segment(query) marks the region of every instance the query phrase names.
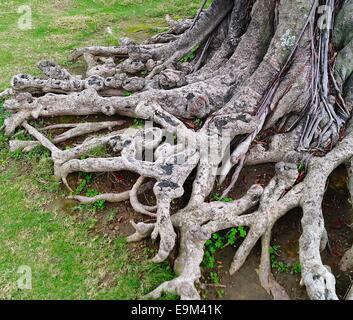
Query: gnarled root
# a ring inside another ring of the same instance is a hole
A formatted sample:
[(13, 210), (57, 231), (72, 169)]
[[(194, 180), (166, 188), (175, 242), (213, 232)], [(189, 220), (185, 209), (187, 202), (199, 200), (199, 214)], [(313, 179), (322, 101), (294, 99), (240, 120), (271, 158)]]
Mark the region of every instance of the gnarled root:
[[(243, 225), (250, 231), (235, 253), (229, 273), (234, 274), (240, 269), (257, 242), (262, 240), (262, 251), (259, 275), (262, 286), (277, 299), (288, 299), (288, 295), (271, 274), (269, 250), (272, 228), (278, 220), (293, 208), (303, 208), (302, 232), (299, 248), (303, 282), (311, 299), (337, 299), (334, 275), (321, 261), (320, 250), (325, 249), (328, 238), (321, 209), (327, 178), (338, 165), (351, 163), (353, 155), (353, 122), (344, 130), (353, 102), (353, 69), (351, 61), (352, 39), (335, 31), (338, 53), (331, 46), (331, 32), (317, 28), (319, 1), (295, 0), (240, 0), (215, 0), (207, 10), (200, 10), (196, 18), (179, 21), (166, 17), (171, 30), (156, 36), (140, 45), (127, 38), (120, 39), (120, 47), (95, 46), (79, 49), (71, 56), (75, 60), (83, 56), (88, 66), (85, 77), (73, 75), (52, 61), (41, 61), (38, 66), (49, 79), (40, 79), (25, 74), (13, 77), (12, 87), (0, 96), (13, 96), (3, 105), (12, 115), (5, 120), (5, 133), (10, 136), (21, 126), (39, 142), (11, 140), (11, 150), (29, 150), (39, 144), (50, 150), (56, 174), (70, 190), (67, 175), (76, 172), (112, 172), (128, 170), (140, 176), (131, 190), (119, 194), (109, 193), (92, 197), (74, 196), (81, 203), (90, 203), (100, 200), (116, 202), (129, 200), (135, 211), (152, 218), (152, 223), (132, 222), (135, 232), (127, 241), (138, 241), (148, 237), (159, 241), (159, 251), (152, 261), (161, 263), (179, 244), (179, 253), (174, 266), (178, 278), (162, 284), (148, 296), (156, 299), (164, 292), (175, 293), (186, 299), (200, 299), (196, 284), (200, 281), (205, 242), (216, 232)], [(234, 170), (232, 181), (224, 194), (232, 190), (244, 165), (276, 163), (276, 174), (266, 186), (253, 185), (242, 198), (231, 203), (206, 202), (217, 180), (224, 182), (230, 171)], [(51, 125), (44, 130), (70, 129), (50, 140), (29, 121), (40, 118), (70, 115), (84, 116), (101, 114), (110, 117), (110, 121)], [(146, 129), (126, 129), (87, 139), (78, 145), (62, 151), (56, 144), (76, 137), (114, 128), (124, 123), (116, 119), (117, 115), (133, 117), (152, 122)], [(191, 195), (187, 205), (172, 216), (172, 202), (183, 196), (188, 183), (192, 183)], [(112, 151), (109, 157), (80, 158), (98, 146), (108, 146)], [(147, 188), (152, 189), (156, 199), (156, 206), (143, 205), (137, 196)], [(352, 16), (340, 11), (337, 30), (345, 30)], [(352, 248), (341, 261), (342, 271), (351, 267)], [(352, 10), (351, 1), (347, 1), (341, 10)], [(307, 170), (298, 172), (298, 163), (304, 163)], [(352, 173), (349, 169), (349, 188), (352, 195)], [(326, 5), (333, 6), (335, 1), (325, 0)], [(153, 183), (143, 184), (146, 178), (153, 179)], [(122, 96), (122, 89), (128, 92), (128, 96)]]

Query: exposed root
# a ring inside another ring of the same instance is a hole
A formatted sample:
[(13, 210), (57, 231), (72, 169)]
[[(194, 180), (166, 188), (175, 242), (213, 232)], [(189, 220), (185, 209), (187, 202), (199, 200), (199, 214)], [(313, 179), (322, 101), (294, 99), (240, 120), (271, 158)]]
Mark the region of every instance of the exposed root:
[(127, 192), (117, 193), (119, 194), (111, 193), (101, 194), (93, 197), (79, 196), (71, 196), (67, 198), (69, 199), (76, 200), (80, 202), (82, 204), (91, 204), (97, 202), (95, 201), (103, 200), (112, 203), (124, 202), (130, 199), (130, 191), (125, 191)]
[(150, 182), (142, 185), (143, 179), (139, 179), (134, 186), (132, 190), (127, 191), (119, 193), (107, 193), (98, 195), (93, 197), (79, 196), (71, 196), (67, 198), (69, 199), (76, 200), (83, 204), (91, 204), (97, 201), (103, 200), (112, 203), (117, 203), (126, 201), (130, 200), (133, 207), (137, 212), (147, 215), (151, 217), (156, 217), (156, 215), (146, 210), (152, 211), (157, 209), (157, 207), (153, 207), (145, 206), (139, 203), (137, 199), (137, 194), (142, 194), (154, 186)]
[(56, 64), (55, 62), (47, 60), (43, 60), (38, 63), (38, 67), (47, 77), (60, 80), (69, 80), (74, 77), (64, 68)]
[(19, 151), (26, 152), (24, 153), (29, 152), (35, 148), (36, 147), (42, 145), (37, 141), (29, 141), (15, 140), (11, 140), (9, 143), (10, 151), (12, 152)]
[[(299, 207), (303, 208), (302, 230), (299, 248), (303, 282), (311, 299), (337, 299), (334, 277), (329, 267), (323, 265), (320, 254), (327, 244), (328, 237), (322, 213), (322, 202), (328, 177), (338, 165), (351, 163), (353, 155), (353, 123), (349, 124), (345, 135), (343, 130), (350, 115), (353, 104), (352, 38), (349, 33), (342, 35), (339, 30), (346, 30), (352, 16), (340, 11), (334, 38), (340, 51), (334, 52), (329, 27), (334, 27), (333, 22), (325, 29), (318, 28), (318, 6), (324, 4), (333, 7), (335, 1), (275, 0), (215, 0), (207, 10), (203, 10), (204, 0), (196, 18), (178, 21), (166, 16), (170, 29), (141, 44), (122, 37), (119, 47), (90, 47), (79, 49), (72, 54), (73, 61), (81, 57), (88, 63), (85, 77), (73, 75), (52, 61), (41, 61), (38, 66), (49, 79), (41, 79), (24, 74), (13, 77), (12, 88), (2, 93), (0, 97), (13, 96), (3, 106), (12, 114), (5, 122), (5, 133), (10, 136), (21, 126), (38, 141), (10, 141), (11, 150), (27, 151), (39, 144), (51, 151), (55, 173), (71, 191), (67, 175), (76, 172), (112, 172), (128, 170), (140, 176), (130, 191), (117, 194), (107, 193), (92, 197), (74, 196), (80, 203), (92, 203), (99, 200), (117, 202), (129, 200), (135, 211), (152, 218), (152, 223), (132, 222), (135, 232), (127, 241), (139, 241), (148, 237), (159, 241), (159, 250), (153, 261), (164, 262), (178, 243), (179, 253), (174, 266), (178, 277), (162, 284), (148, 296), (157, 299), (163, 292), (179, 294), (182, 299), (200, 299), (197, 288), (201, 275), (200, 265), (203, 259), (205, 242), (216, 232), (237, 226), (249, 227), (248, 235), (235, 253), (229, 273), (234, 274), (241, 268), (255, 245), (262, 238), (262, 251), (259, 275), (262, 286), (277, 299), (288, 299), (288, 295), (272, 276), (269, 252), (272, 228), (279, 219), (292, 209)], [(253, 185), (244, 197), (231, 203), (207, 201), (219, 175), (222, 183), (234, 167), (232, 182), (223, 194), (232, 190), (244, 165), (276, 163), (276, 174), (267, 186)], [(28, 122), (39, 118), (61, 116), (86, 116), (101, 114), (111, 117), (110, 122), (47, 125), (44, 130), (69, 129), (51, 140)], [(145, 129), (126, 129), (87, 139), (79, 145), (61, 151), (56, 144), (81, 136), (117, 127), (125, 123), (115, 119), (117, 115), (135, 117), (153, 123)], [(193, 183), (189, 203), (175, 214), (171, 216), (171, 202), (184, 195), (186, 183)], [(109, 157), (81, 158), (98, 146), (109, 146), (112, 151)], [(156, 206), (144, 205), (137, 197), (148, 188), (152, 189), (156, 199)], [(346, 253), (341, 262), (342, 271), (352, 267), (352, 249)], [(349, 166), (349, 191), (353, 194), (352, 170)], [(306, 172), (297, 172), (300, 161), (306, 164)], [(347, 1), (342, 10), (353, 10), (351, 1)], [(122, 96), (123, 90), (129, 91), (129, 96)], [(142, 183), (149, 177), (155, 182)]]
[[(148, 296), (155, 298), (160, 297), (163, 292), (168, 293), (175, 293), (181, 296), (182, 299), (199, 299), (199, 295), (195, 287), (195, 282), (197, 282), (201, 276), (200, 264), (203, 258), (203, 248), (204, 244), (214, 231), (222, 225), (222, 230), (229, 224), (240, 225), (244, 224), (240, 215), (252, 207), (256, 205), (262, 192), (262, 187), (255, 186), (249, 190), (247, 195), (233, 204), (221, 204), (217, 203), (205, 204), (199, 208), (194, 210), (185, 212), (181, 211), (172, 217), (173, 224), (180, 229), (181, 235), (181, 241), (180, 245), (181, 253), (175, 263), (175, 270), (178, 274), (177, 278), (161, 285)], [(139, 225), (136, 231), (141, 236), (148, 227), (147, 225), (143, 231)], [(187, 213), (188, 219), (182, 218)]]
[(271, 271), (270, 251), (271, 233), (271, 228), (269, 228), (262, 237), (262, 244), (261, 263), (258, 271), (260, 282), (262, 286), (267, 292), (273, 296), (275, 300), (290, 300), (288, 295), (283, 287), (276, 282)]
[(106, 122), (85, 123), (69, 124), (61, 124), (48, 126), (42, 129), (46, 130), (61, 129), (71, 129), (64, 133), (53, 138), (53, 143), (60, 143), (70, 139), (91, 133), (94, 133), (103, 130), (108, 129), (111, 131), (114, 127), (123, 125), (126, 121), (110, 121)]
[(0, 99), (2, 100), (9, 97), (13, 95), (13, 92), (11, 88), (7, 89), (2, 92), (0, 92)]
[(134, 185), (130, 193), (130, 201), (131, 205), (135, 210), (136, 212), (153, 217), (156, 217), (156, 214), (149, 212), (151, 211), (155, 211), (157, 210), (157, 206), (147, 206), (143, 205), (139, 202), (138, 197), (139, 189), (141, 192), (141, 186), (144, 180), (144, 177), (140, 177)]

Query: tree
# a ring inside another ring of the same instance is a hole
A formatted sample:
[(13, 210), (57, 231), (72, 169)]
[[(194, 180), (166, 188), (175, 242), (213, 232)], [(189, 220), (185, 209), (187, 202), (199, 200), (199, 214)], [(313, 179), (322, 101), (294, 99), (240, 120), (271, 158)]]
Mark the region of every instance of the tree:
[[(135, 211), (154, 218), (154, 223), (132, 223), (136, 231), (128, 241), (137, 241), (149, 237), (160, 240), (155, 262), (165, 261), (175, 246), (179, 245), (179, 254), (174, 266), (178, 278), (162, 284), (149, 295), (157, 299), (163, 292), (177, 293), (184, 299), (200, 298), (195, 285), (201, 275), (200, 267), (204, 245), (214, 232), (238, 226), (248, 226), (249, 233), (235, 255), (230, 272), (239, 270), (257, 241), (261, 238), (262, 252), (259, 276), (263, 287), (276, 298), (285, 298), (286, 294), (271, 274), (269, 249), (272, 227), (278, 219), (295, 207), (303, 208), (302, 233), (300, 240), (300, 260), (302, 267), (302, 281), (311, 299), (337, 299), (334, 276), (321, 260), (320, 251), (326, 247), (328, 239), (321, 208), (326, 182), (331, 172), (342, 163), (348, 167), (349, 191), (353, 194), (353, 173), (351, 165), (353, 154), (353, 126), (349, 121), (353, 100), (353, 65), (351, 59), (353, 52), (353, 1), (315, 0), (214, 0), (206, 10), (204, 0), (196, 18), (176, 21), (167, 15), (170, 30), (155, 36), (140, 45), (127, 38), (121, 39), (118, 47), (88, 47), (76, 50), (71, 59), (83, 58), (87, 64), (86, 77), (76, 76), (51, 61), (42, 61), (38, 65), (48, 79), (42, 79), (23, 74), (14, 76), (11, 87), (1, 96), (13, 96), (4, 105), (12, 114), (4, 124), (5, 133), (12, 135), (19, 126), (24, 127), (37, 141), (11, 141), (11, 149), (29, 149), (39, 143), (51, 151), (56, 173), (68, 187), (67, 176), (74, 172), (99, 172), (129, 170), (141, 175), (132, 190), (123, 194), (103, 194), (92, 198), (78, 197), (78, 201), (91, 202), (100, 199), (115, 202), (129, 199)], [(27, 121), (40, 118), (67, 115), (83, 116), (102, 113), (115, 120), (115, 114), (153, 121), (153, 126), (145, 130), (136, 128), (87, 139), (79, 146), (63, 151), (54, 145), (69, 138), (95, 132), (119, 124), (115, 122), (56, 125), (55, 128), (73, 128), (52, 142)], [(207, 202), (208, 197), (219, 176), (220, 184), (233, 171), (232, 184), (224, 191), (224, 196), (233, 188), (244, 165), (276, 163), (276, 174), (267, 186), (253, 185), (242, 199), (229, 203)], [(154, 190), (157, 207), (148, 207), (139, 202), (137, 195), (143, 189), (145, 178), (155, 178)], [(116, 157), (80, 159), (81, 155), (101, 145), (109, 145), (116, 152)], [(188, 205), (171, 216), (171, 202), (183, 195), (185, 185), (193, 182)], [(341, 268), (345, 270), (353, 266), (353, 248), (342, 259)], [(253, 143), (263, 133), (270, 139), (266, 145)], [(165, 131), (173, 136), (177, 144), (163, 141)], [(148, 161), (141, 156), (148, 151), (155, 155), (154, 161)], [(189, 124), (196, 117), (201, 128)], [(178, 242), (176, 230), (181, 234)]]

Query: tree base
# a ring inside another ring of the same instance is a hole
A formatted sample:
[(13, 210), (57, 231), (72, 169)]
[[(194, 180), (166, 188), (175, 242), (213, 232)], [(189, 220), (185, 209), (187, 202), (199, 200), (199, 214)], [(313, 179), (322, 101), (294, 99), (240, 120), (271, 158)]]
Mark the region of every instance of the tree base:
[[(73, 61), (83, 56), (87, 64), (86, 77), (73, 75), (53, 62), (43, 60), (38, 66), (48, 78), (41, 79), (26, 75), (16, 75), (12, 81), (12, 88), (1, 94), (14, 96), (5, 102), (5, 108), (13, 114), (5, 122), (5, 132), (11, 136), (21, 125), (36, 141), (29, 142), (11, 141), (11, 148), (27, 151), (39, 143), (51, 151), (56, 176), (71, 190), (67, 177), (74, 172), (101, 172), (132, 171), (140, 176), (131, 190), (118, 194), (103, 194), (93, 198), (75, 197), (77, 201), (87, 203), (98, 200), (117, 202), (129, 199), (134, 210), (153, 219), (150, 223), (131, 223), (136, 231), (128, 241), (138, 241), (148, 237), (159, 240), (159, 250), (153, 262), (165, 261), (178, 243), (179, 253), (174, 265), (178, 277), (161, 285), (148, 296), (157, 299), (164, 292), (177, 294), (183, 299), (200, 299), (196, 285), (201, 276), (200, 265), (203, 259), (205, 242), (216, 232), (238, 226), (250, 228), (248, 234), (236, 252), (230, 268), (231, 275), (239, 270), (260, 238), (262, 249), (259, 278), (266, 291), (277, 299), (287, 299), (288, 295), (272, 276), (269, 251), (272, 229), (277, 221), (294, 208), (302, 208), (303, 214), (299, 250), (303, 284), (311, 299), (337, 299), (334, 277), (330, 269), (322, 263), (320, 252), (327, 247), (328, 236), (322, 211), (322, 202), (329, 176), (341, 163), (350, 167), (353, 154), (353, 124), (344, 132), (351, 110), (350, 91), (344, 92), (343, 85), (350, 89), (351, 63), (347, 57), (350, 53), (350, 43), (345, 43), (344, 49), (338, 51), (335, 66), (331, 28), (333, 22), (325, 28), (317, 27), (320, 20), (318, 9), (321, 3), (334, 9), (329, 18), (340, 10), (337, 1), (315, 1), (309, 6), (307, 0), (259, 1), (214, 0), (208, 10), (201, 10), (195, 19), (177, 22), (167, 17), (171, 31), (156, 36), (140, 46), (127, 38), (121, 39), (120, 47), (90, 47), (77, 50), (72, 56)], [(267, 185), (254, 184), (243, 197), (231, 203), (207, 201), (220, 173), (219, 184), (233, 171), (233, 178), (224, 195), (233, 189), (244, 166), (263, 163), (276, 163), (276, 173)], [(131, 128), (89, 138), (77, 146), (62, 150), (55, 145), (67, 140), (121, 125), (115, 115), (134, 117), (152, 122), (147, 129)], [(52, 126), (39, 130), (28, 122), (33, 119), (66, 115), (83, 116), (98, 114), (112, 117), (110, 122), (76, 124)], [(154, 179), (153, 189), (156, 206), (144, 205), (137, 195), (150, 186), (144, 184), (146, 178)], [(193, 185), (188, 204), (173, 215), (170, 207), (173, 201), (182, 197), (191, 181)], [(109, 146), (114, 156), (81, 159), (84, 154), (101, 146)], [(59, 128), (69, 130), (50, 140), (41, 131)], [(352, 267), (350, 249), (342, 261), (343, 270)], [(351, 169), (349, 169), (349, 192), (353, 190)], [(349, 8), (345, 5), (339, 14), (345, 16)], [(338, 23), (342, 29), (348, 22), (342, 18)], [(163, 139), (166, 133), (173, 137), (172, 141)]]

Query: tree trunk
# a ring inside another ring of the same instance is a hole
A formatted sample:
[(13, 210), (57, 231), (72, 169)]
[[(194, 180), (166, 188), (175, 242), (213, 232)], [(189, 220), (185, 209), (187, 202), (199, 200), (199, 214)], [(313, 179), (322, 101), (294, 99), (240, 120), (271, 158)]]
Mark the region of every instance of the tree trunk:
[[(13, 77), (12, 87), (1, 95), (12, 97), (5, 102), (5, 108), (13, 114), (5, 121), (5, 132), (11, 136), (21, 125), (35, 138), (35, 142), (12, 141), (12, 148), (30, 149), (39, 142), (51, 151), (56, 173), (68, 187), (67, 176), (74, 172), (106, 172), (129, 170), (141, 175), (132, 190), (121, 194), (104, 194), (93, 198), (75, 197), (85, 203), (99, 199), (115, 202), (129, 200), (136, 211), (153, 218), (154, 222), (133, 224), (136, 231), (128, 240), (138, 241), (147, 237), (159, 238), (159, 250), (154, 262), (165, 261), (175, 246), (179, 246), (179, 254), (174, 266), (178, 278), (162, 284), (149, 295), (155, 299), (164, 292), (175, 293), (186, 299), (196, 299), (200, 297), (195, 285), (201, 277), (200, 265), (203, 258), (205, 242), (216, 232), (237, 226), (247, 226), (250, 232), (237, 251), (230, 270), (232, 274), (240, 269), (255, 244), (262, 238), (262, 252), (259, 276), (263, 287), (276, 298), (287, 298), (286, 294), (271, 274), (269, 252), (272, 226), (292, 208), (302, 207), (303, 211), (300, 257), (302, 280), (311, 299), (337, 299), (334, 276), (321, 260), (320, 251), (326, 247), (327, 235), (321, 207), (327, 180), (332, 171), (341, 164), (350, 165), (353, 157), (353, 123), (349, 122), (353, 100), (353, 35), (352, 28), (353, 0), (340, 1), (328, 0), (214, 0), (207, 10), (202, 7), (194, 20), (173, 21), (168, 15), (169, 31), (158, 35), (142, 44), (123, 38), (119, 47), (89, 47), (76, 50), (72, 56), (74, 60), (82, 57), (88, 63), (85, 77), (73, 75), (51, 61), (41, 61), (38, 66), (48, 78), (42, 79), (23, 74)], [(225, 187), (224, 195), (232, 190), (244, 165), (276, 163), (276, 174), (267, 186), (253, 185), (243, 198), (231, 203), (207, 200), (217, 180), (221, 182), (233, 171), (232, 184)], [(112, 122), (70, 125), (71, 131), (51, 140), (28, 122), (39, 118), (68, 115), (82, 116), (95, 114), (111, 116)], [(152, 127), (144, 129), (127, 129), (88, 139), (75, 148), (60, 150), (55, 144), (76, 137), (119, 125), (114, 115), (134, 117), (153, 122)], [(139, 202), (137, 195), (145, 189), (144, 178), (155, 178), (154, 190), (157, 206), (149, 207)], [(171, 202), (183, 195), (185, 186), (192, 179), (193, 185), (188, 205), (171, 216)], [(80, 159), (81, 155), (101, 145), (108, 145), (114, 149), (115, 157)], [(269, 133), (269, 142), (264, 145), (253, 143), (264, 133)], [(346, 253), (341, 269), (351, 268), (351, 252)], [(175, 136), (175, 144), (162, 140), (165, 133)], [(352, 174), (349, 170), (349, 191), (353, 194)], [(197, 116), (200, 129), (189, 125)], [(299, 162), (305, 165), (305, 173), (297, 171)], [(153, 155), (153, 161), (142, 158), (148, 153)], [(134, 94), (123, 97), (124, 90)], [(177, 242), (176, 229), (181, 234)]]

